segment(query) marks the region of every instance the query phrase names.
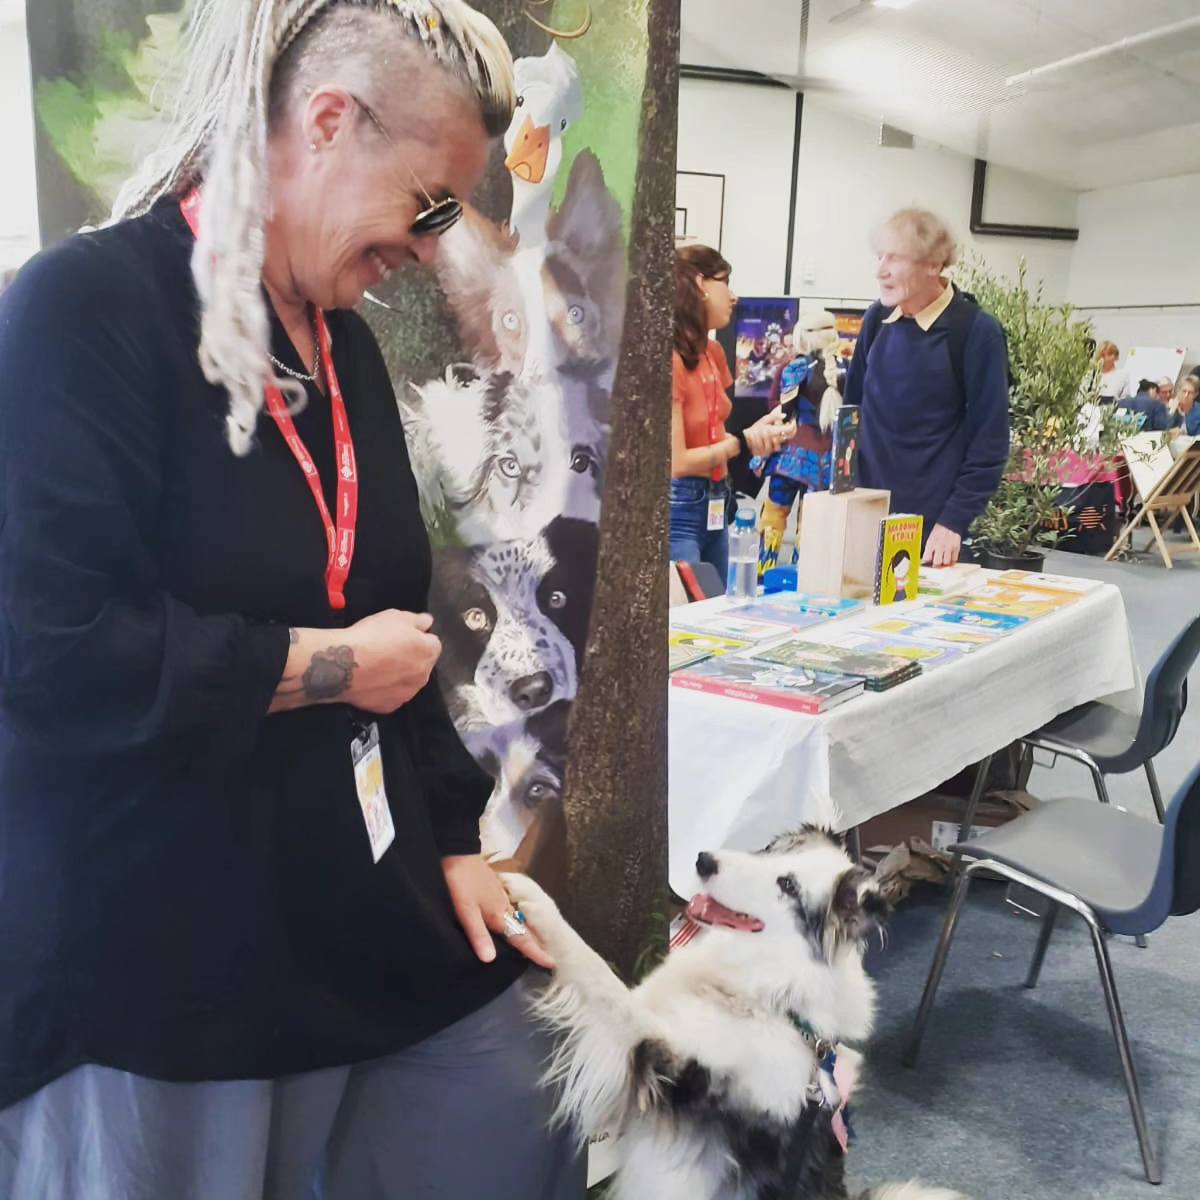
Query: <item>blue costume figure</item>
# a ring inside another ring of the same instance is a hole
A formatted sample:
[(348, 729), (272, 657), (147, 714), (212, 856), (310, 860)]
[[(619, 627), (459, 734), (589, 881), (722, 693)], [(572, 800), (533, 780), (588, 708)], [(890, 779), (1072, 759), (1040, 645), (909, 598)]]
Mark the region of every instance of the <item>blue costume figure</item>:
[[(809, 491), (827, 490), (830, 486), (832, 436), (828, 426), (840, 398), (831, 383), (836, 377), (837, 336), (830, 313), (817, 313), (808, 318), (806, 331), (797, 326), (797, 344), (805, 351), (777, 370), (770, 396), (770, 406), (787, 406), (798, 427), (790, 441), (765, 460), (756, 456), (749, 468), (769, 481), (760, 519), (759, 575), (777, 564), (791, 509), (797, 498)], [(798, 531), (792, 558), (794, 564), (798, 559)]]

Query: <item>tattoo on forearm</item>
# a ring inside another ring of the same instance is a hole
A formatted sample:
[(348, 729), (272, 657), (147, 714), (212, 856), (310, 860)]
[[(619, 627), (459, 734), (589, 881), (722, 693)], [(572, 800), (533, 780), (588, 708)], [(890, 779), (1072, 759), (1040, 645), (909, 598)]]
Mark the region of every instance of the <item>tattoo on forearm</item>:
[(349, 689), (356, 665), (351, 647), (342, 645), (315, 652), (302, 677), (303, 690), (308, 699), (316, 701), (329, 700), (343, 694)]

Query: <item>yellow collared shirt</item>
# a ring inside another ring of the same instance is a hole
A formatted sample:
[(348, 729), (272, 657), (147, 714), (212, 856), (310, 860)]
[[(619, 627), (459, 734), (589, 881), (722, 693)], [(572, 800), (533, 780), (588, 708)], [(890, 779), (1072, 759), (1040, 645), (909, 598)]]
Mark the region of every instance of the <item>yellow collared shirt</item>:
[[(943, 279), (944, 288), (937, 298), (913, 317), (917, 324), (923, 332), (927, 332), (949, 305), (954, 295), (954, 288), (952, 283)], [(905, 315), (898, 305), (882, 322), (888, 324), (897, 322)]]

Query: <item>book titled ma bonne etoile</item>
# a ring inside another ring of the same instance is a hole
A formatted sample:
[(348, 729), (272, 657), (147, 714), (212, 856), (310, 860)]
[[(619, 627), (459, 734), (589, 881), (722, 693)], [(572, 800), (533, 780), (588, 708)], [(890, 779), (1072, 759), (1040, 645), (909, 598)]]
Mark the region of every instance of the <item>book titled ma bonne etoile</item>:
[(874, 587), (875, 604), (884, 605), (903, 600), (916, 600), (918, 595), (923, 519), (920, 515), (904, 514), (893, 514), (880, 520)]

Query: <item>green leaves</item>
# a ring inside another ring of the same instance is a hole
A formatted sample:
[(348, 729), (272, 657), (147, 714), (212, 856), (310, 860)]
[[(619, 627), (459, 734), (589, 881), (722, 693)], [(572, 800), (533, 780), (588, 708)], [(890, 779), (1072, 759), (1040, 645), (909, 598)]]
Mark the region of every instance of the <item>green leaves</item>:
[(1050, 305), (1044, 302), (1042, 283), (1030, 287), (1023, 258), (1014, 279), (995, 273), (978, 258), (967, 261), (958, 282), (975, 296), (982, 307), (997, 317), (1006, 334), (1014, 383), (1010, 395), (1011, 451), (1005, 477), (986, 510), (971, 527), (974, 537), (999, 554), (1018, 555), (1032, 545), (1051, 548), (1064, 536), (1060, 529), (1062, 513), (1055, 502), (1070, 455), (1109, 456), (1117, 452), (1119, 425), (1113, 407), (1097, 403), (1099, 373), (1089, 321), (1075, 319), (1071, 305)]

